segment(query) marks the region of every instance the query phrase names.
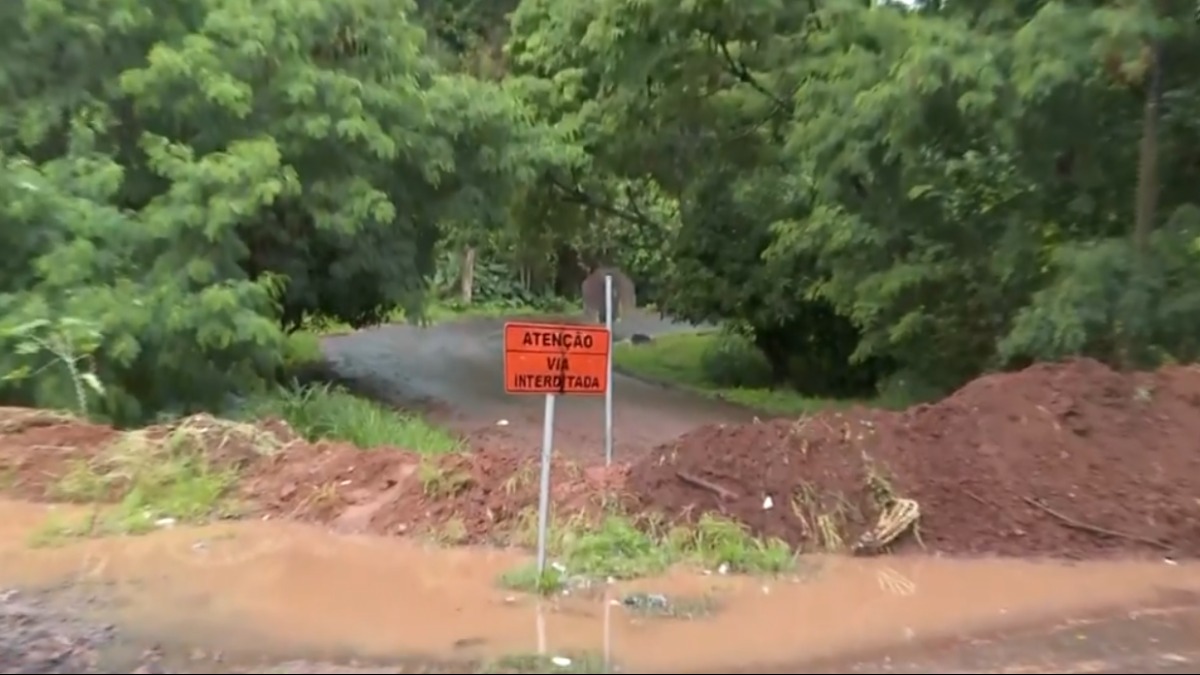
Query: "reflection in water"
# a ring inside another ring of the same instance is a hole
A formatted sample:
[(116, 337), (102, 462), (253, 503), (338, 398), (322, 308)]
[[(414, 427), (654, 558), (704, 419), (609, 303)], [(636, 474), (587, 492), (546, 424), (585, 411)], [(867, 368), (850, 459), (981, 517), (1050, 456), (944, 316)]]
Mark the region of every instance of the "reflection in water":
[(901, 573), (890, 567), (885, 566), (877, 571), (876, 576), (880, 588), (886, 592), (894, 595), (907, 596), (914, 594), (917, 589), (916, 584)]
[[(535, 605), (535, 627), (537, 646), (537, 654), (557, 666), (566, 667), (571, 665), (571, 659), (565, 655), (559, 654), (549, 647), (546, 628), (547, 624), (546, 620), (547, 614), (554, 610), (546, 603), (539, 601)], [(612, 598), (613, 594), (610, 589), (606, 588), (603, 595), (601, 628), (602, 632), (600, 654), (600, 665), (603, 672), (613, 672), (611, 635), (612, 615), (612, 606), (620, 604)], [(589, 658), (591, 654), (573, 654), (573, 658)]]
[[(526, 559), (515, 552), (424, 547), (414, 542), (337, 535), (296, 524), (252, 522), (164, 531), (141, 537), (78, 541), (58, 548), (29, 549), (27, 536), (45, 521), (46, 508), (0, 503), (0, 586), (82, 580), (101, 582), (119, 597), (118, 618), (129, 631), (168, 645), (180, 640), (225, 651), (231, 656), (335, 658), (349, 656), (384, 659), (408, 656), (463, 660), (536, 652), (546, 656), (591, 654), (634, 670), (720, 669), (753, 661), (767, 663), (822, 658), (914, 640), (931, 639), (1143, 601), (1165, 588), (1200, 590), (1197, 566), (1115, 562), (1070, 565), (999, 560), (965, 562), (934, 558), (824, 559), (805, 567), (818, 570), (793, 578), (769, 580), (678, 571), (660, 578), (617, 584), (595, 597), (561, 596), (540, 601), (499, 589), (494, 580)], [(631, 592), (670, 600), (666, 611), (639, 611), (620, 602)]]
[(602, 659), (605, 672), (611, 672), (612, 667), (611, 632), (612, 606), (616, 601), (612, 596), (611, 590), (606, 588), (603, 600), (604, 606), (603, 629)]
[(536, 634), (537, 646), (537, 653), (541, 656), (548, 656), (546, 629), (545, 608), (543, 602), (537, 601), (535, 609)]

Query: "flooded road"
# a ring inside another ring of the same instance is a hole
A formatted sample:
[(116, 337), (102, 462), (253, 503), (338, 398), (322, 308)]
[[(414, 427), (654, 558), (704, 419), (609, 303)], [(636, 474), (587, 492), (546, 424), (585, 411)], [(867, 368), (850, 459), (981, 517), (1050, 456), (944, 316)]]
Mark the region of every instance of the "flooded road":
[[(76, 541), (61, 546), (30, 548), (28, 541), (45, 523), (50, 508), (0, 501), (0, 588), (70, 584), (71, 591), (89, 595), (103, 588), (106, 616), (130, 636), (171, 647), (219, 650), (232, 657), (452, 661), (483, 660), (544, 651), (550, 654), (594, 654), (631, 672), (715, 672), (747, 665), (818, 661), (1086, 615), (1100, 610), (1169, 603), (1172, 596), (1200, 592), (1200, 568), (1156, 562), (1114, 562), (1067, 565), (1010, 561), (965, 562), (931, 558), (805, 559), (794, 577), (769, 580), (680, 571), (666, 577), (616, 584), (599, 591), (541, 600), (499, 589), (497, 577), (528, 559), (515, 552), (433, 548), (409, 541), (342, 536), (302, 525), (270, 522), (233, 523), (198, 529), (170, 529), (142, 537)], [(687, 612), (648, 613), (622, 605), (620, 600), (637, 591), (663, 595)]]
[[(373, 397), (398, 405), (423, 404), (432, 407), (432, 417), (438, 422), (490, 445), (507, 444), (536, 450), (540, 446), (544, 398), (540, 396), (515, 396), (504, 393), (503, 366), (503, 318), (472, 318), (424, 327), (399, 324), (387, 325), (326, 338), (322, 344), (332, 370)], [(752, 421), (753, 411), (686, 391), (665, 388), (616, 373), (613, 377), (615, 442), (617, 454), (627, 457), (672, 440), (704, 424)], [(603, 457), (603, 396), (571, 396), (558, 399), (555, 448), (574, 455), (595, 459)], [(638, 312), (616, 326), (616, 338), (625, 337), (630, 330), (653, 335), (694, 329)], [(509, 424), (497, 427), (499, 419)]]

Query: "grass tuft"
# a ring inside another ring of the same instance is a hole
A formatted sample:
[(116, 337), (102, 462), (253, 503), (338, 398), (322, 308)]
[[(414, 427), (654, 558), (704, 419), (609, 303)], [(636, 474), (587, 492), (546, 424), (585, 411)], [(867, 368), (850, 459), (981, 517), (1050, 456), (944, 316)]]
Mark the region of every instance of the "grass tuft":
[[(745, 527), (733, 521), (712, 515), (705, 515), (694, 525), (665, 527), (650, 518), (638, 523), (624, 515), (610, 514), (594, 526), (580, 517), (554, 521), (549, 534), (548, 554), (558, 562), (539, 576), (531, 563), (503, 574), (499, 582), (506, 588), (543, 594), (553, 593), (563, 589), (574, 579), (629, 579), (662, 573), (675, 564), (692, 565), (734, 573), (761, 574), (781, 574), (794, 568), (795, 554), (785, 542), (775, 539), (764, 540), (752, 536)], [(525, 526), (514, 534), (514, 543), (529, 546), (536, 542), (536, 518), (534, 514), (524, 520)]]
[(460, 440), (447, 431), (431, 424), (415, 414), (403, 413), (370, 400), (353, 395), (343, 388), (327, 384), (319, 384), (304, 387), (282, 388), (270, 395), (253, 400), (243, 411), (244, 415), (257, 419), (276, 417), (284, 420), (298, 433), (311, 442), (326, 440), (346, 441), (362, 449), (393, 447), (431, 455), (448, 454), (462, 449)]

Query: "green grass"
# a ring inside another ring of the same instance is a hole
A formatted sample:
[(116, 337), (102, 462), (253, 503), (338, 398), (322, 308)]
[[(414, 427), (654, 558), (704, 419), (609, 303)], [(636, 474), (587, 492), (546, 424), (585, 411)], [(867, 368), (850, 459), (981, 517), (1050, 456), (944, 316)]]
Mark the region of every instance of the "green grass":
[(348, 442), (360, 448), (396, 447), (424, 454), (448, 454), (462, 449), (460, 440), (446, 430), (431, 424), (416, 414), (401, 412), (370, 400), (356, 396), (337, 386), (322, 384), (298, 388), (282, 388), (268, 395), (253, 399), (243, 410), (241, 415), (254, 419), (276, 417), (284, 420), (295, 430), (309, 441), (332, 440)]
[(637, 376), (653, 381), (699, 389), (717, 389), (704, 374), (702, 366), (706, 351), (714, 344), (715, 332), (685, 333), (665, 335), (656, 338), (653, 342), (637, 345), (626, 342), (617, 345), (614, 355), (614, 366)]
[[(726, 356), (714, 353), (722, 346), (720, 341), (726, 338), (718, 332), (666, 334), (647, 344), (636, 345), (624, 343), (617, 345), (614, 355), (614, 367), (627, 374), (656, 383), (685, 388), (775, 415), (794, 416), (831, 408), (844, 407), (857, 402), (809, 397), (787, 389), (773, 389), (765, 387), (727, 387), (717, 384), (707, 372), (706, 364)], [(727, 369), (762, 370), (766, 363), (743, 363), (731, 362), (735, 356), (731, 354)], [(754, 356), (743, 353), (736, 355), (737, 360), (753, 361)]]
[[(753, 537), (742, 525), (707, 513), (695, 525), (667, 527), (649, 518), (638, 524), (626, 516), (610, 514), (598, 524), (592, 526), (581, 519), (554, 522), (549, 533), (548, 554), (563, 567), (549, 567), (540, 577), (533, 563), (505, 572), (500, 581), (502, 586), (516, 590), (546, 594), (559, 590), (573, 577), (597, 579), (630, 579), (660, 573), (677, 564), (688, 564), (710, 569), (725, 568), (729, 573), (776, 574), (791, 570), (795, 562), (794, 552), (782, 540), (764, 540)], [(536, 520), (532, 512), (514, 535), (514, 543), (529, 547), (536, 545)]]
[(296, 372), (313, 365), (323, 363), (325, 358), (321, 348), (320, 337), (317, 333), (308, 331), (300, 331), (288, 335), (283, 358), (283, 364), (286, 372)]

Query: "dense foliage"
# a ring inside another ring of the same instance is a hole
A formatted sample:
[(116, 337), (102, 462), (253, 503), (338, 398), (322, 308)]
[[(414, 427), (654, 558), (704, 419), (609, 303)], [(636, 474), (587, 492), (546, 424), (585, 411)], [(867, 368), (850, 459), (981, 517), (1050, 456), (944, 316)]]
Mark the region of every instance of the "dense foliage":
[(1197, 357), (1200, 312), (1200, 27), (1194, 2), (865, 3), (860, 1), (524, 0), (519, 2), (336, 0), (200, 0), (177, 2), (26, 0), (0, 9), (0, 237), (10, 254), (0, 271), (0, 364), (4, 399), (67, 405), (81, 396), (75, 371), (95, 370), (94, 410), (120, 420), (211, 404), (226, 391), (274, 376), (284, 359), (285, 332), (316, 313), (361, 326), (400, 306), (418, 310), (430, 284), (446, 288), (467, 267), (481, 271), (467, 282), (488, 298), (572, 291), (589, 267), (617, 263), (638, 280), (640, 296), (685, 319), (726, 321), (746, 332), (771, 363), (774, 378), (818, 394), (858, 394), (880, 385), (950, 387), (983, 370), (1083, 352), (1125, 365)]
[(101, 338), (90, 359), (107, 389), (98, 409), (118, 419), (137, 419), (157, 410), (211, 405), (229, 390), (271, 376), (283, 361), (283, 328), (297, 326), (306, 314), (321, 313), (356, 325), (378, 320), (397, 305), (418, 307), (443, 223), (504, 224), (513, 196), (551, 166), (569, 160), (574, 148), (558, 131), (534, 121), (529, 102), (507, 85), (444, 69), (428, 52), (426, 35), (407, 4), (390, 0), (206, 0), (153, 4), (116, 0), (82, 3), (33, 0), (3, 5), (0, 47), (0, 226), (9, 257), (0, 280), (0, 307), (9, 340), (2, 349), (3, 371), (25, 376), (45, 366), (44, 376), (11, 378), (7, 397), (54, 403), (72, 388), (59, 358), (31, 366), (28, 359), (49, 358), (43, 349), (17, 355), (15, 346), (61, 342), (78, 351), (56, 322), (65, 317), (89, 322)]

